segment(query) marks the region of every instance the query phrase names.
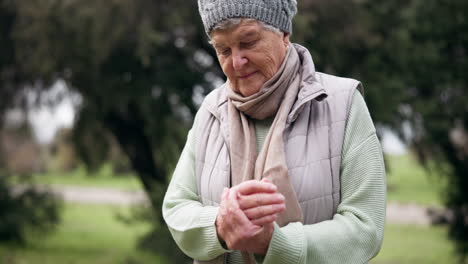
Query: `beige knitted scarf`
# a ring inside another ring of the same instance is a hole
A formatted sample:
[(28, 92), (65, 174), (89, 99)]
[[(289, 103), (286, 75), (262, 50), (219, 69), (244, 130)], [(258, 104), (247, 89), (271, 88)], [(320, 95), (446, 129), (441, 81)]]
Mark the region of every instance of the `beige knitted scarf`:
[[(299, 69), (301, 63), (297, 52), (294, 47), (290, 45), (280, 68), (276, 74), (268, 81), (264, 85), (257, 93), (247, 97), (238, 94), (231, 89), (228, 89), (228, 110), (230, 137), (229, 145), (231, 162), (231, 181), (232, 187), (246, 180), (266, 178), (278, 187), (278, 191), (284, 195), (286, 210), (279, 214), (276, 222), (279, 226), (283, 226), (291, 222), (302, 221), (303, 215), (294, 190), (289, 179), (283, 140), (283, 133), (288, 115), (297, 97), (300, 84), (300, 74)], [(274, 116), (274, 120), (266, 137), (261, 150), (257, 157), (255, 129), (254, 125), (250, 118), (262, 120)], [(251, 256), (249, 262), (244, 252), (244, 260), (248, 263), (252, 261)]]

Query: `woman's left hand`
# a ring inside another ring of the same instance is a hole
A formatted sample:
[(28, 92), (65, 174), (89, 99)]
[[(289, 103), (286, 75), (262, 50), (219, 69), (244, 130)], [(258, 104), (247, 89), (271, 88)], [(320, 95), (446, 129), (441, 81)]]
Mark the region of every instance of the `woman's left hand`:
[(284, 196), (276, 191), (276, 186), (270, 183), (266, 180), (262, 180), (261, 182), (256, 181), (257, 184), (264, 184), (273, 185), (272, 191), (267, 192), (259, 190), (247, 182), (242, 183), (234, 187), (237, 191), (239, 207), (253, 224), (263, 226), (274, 222), (277, 218), (277, 214), (285, 210), (285, 200)]

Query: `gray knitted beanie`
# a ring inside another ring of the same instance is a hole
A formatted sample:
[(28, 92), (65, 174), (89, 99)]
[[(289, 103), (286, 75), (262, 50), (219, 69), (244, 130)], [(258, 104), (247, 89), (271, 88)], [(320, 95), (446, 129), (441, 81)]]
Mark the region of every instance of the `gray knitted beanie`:
[(207, 34), (209, 35), (210, 32), (217, 23), (229, 18), (252, 18), (273, 26), (284, 32), (291, 33), (292, 31), (292, 19), (297, 11), (297, 4), (296, 0), (198, 0), (199, 11)]

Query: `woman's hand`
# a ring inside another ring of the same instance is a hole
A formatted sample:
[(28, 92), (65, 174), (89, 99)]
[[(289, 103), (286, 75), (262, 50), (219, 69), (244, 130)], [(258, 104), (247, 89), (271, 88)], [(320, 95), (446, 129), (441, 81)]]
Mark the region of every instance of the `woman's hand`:
[(277, 192), (276, 186), (270, 183), (265, 179), (260, 182), (254, 181), (255, 184), (250, 183), (251, 181), (242, 183), (233, 188), (237, 188), (238, 194), (238, 202), (240, 208), (253, 224), (261, 226), (272, 223), (276, 220), (278, 212), (279, 213), (285, 210), (285, 199), (283, 195)]
[(220, 208), (216, 221), (216, 227), (218, 235), (227, 245), (229, 249), (245, 251), (252, 253), (265, 254), (268, 248), (274, 229), (273, 223), (276, 219), (276, 214), (284, 210), (284, 197), (277, 192), (276, 186), (266, 181), (256, 181), (252, 180), (240, 184), (230, 189), (225, 188), (222, 194)]

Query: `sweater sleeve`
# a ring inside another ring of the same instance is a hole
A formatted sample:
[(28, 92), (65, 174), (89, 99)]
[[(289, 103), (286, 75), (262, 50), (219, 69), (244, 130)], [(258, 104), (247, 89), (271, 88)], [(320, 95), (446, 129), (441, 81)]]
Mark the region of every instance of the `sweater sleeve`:
[(203, 206), (198, 199), (195, 175), (195, 162), (194, 149), (196, 142), (195, 136), (192, 129), (188, 134), (187, 141), (174, 172), (163, 201), (163, 216), (168, 227), (174, 239), (182, 251), (191, 258), (199, 260), (211, 260), (228, 251), (223, 248), (218, 239), (215, 226), (215, 222), (219, 207)]
[(352, 103), (346, 127), (342, 153), (341, 170), (341, 202), (334, 217), (330, 220), (310, 225), (304, 225), (299, 222), (291, 223), (281, 228), (276, 226), (266, 255), (263, 260), (264, 264), (289, 263), (366, 263), (377, 254), (380, 249), (383, 239), (385, 216), (386, 192), (386, 185), (384, 163), (381, 147), (377, 137), (373, 123), (365, 103), (359, 92), (355, 92)]

